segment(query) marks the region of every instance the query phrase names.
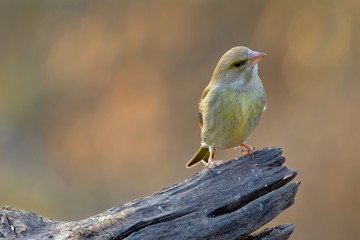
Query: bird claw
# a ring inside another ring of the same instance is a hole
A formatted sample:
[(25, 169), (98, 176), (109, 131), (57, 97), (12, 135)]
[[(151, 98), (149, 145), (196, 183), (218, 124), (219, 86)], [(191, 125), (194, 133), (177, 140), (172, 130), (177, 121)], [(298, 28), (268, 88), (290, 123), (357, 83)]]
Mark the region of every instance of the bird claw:
[(209, 158), (207, 163), (206, 164), (204, 168), (205, 169), (212, 167), (214, 167), (218, 165), (214, 159), (213, 158)]
[(241, 154), (243, 155), (250, 154), (254, 155), (255, 149), (256, 148), (249, 145), (243, 143), (243, 144), (240, 145), (246, 149), (241, 149)]
[(252, 147), (251, 149), (242, 149), (241, 152), (242, 155), (251, 154), (253, 154), (255, 150), (256, 149)]

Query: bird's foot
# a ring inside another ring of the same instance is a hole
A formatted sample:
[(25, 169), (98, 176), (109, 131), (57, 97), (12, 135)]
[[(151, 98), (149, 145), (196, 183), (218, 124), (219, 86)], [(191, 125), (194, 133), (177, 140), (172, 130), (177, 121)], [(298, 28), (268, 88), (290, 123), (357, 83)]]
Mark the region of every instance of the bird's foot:
[(210, 167), (214, 167), (218, 165), (217, 164), (215, 160), (211, 157), (209, 157), (208, 161), (205, 166), (204, 169), (206, 169)]
[(242, 155), (248, 154), (252, 154), (253, 156), (255, 149), (255, 147), (253, 147), (244, 143), (243, 142), (240, 146), (244, 147), (246, 149), (242, 149), (241, 152)]

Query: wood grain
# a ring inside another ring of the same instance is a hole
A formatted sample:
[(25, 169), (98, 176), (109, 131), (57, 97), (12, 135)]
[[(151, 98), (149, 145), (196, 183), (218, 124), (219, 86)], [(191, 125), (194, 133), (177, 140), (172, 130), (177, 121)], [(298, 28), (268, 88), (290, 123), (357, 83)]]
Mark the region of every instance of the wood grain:
[(62, 222), (45, 218), (30, 212), (4, 207), (0, 210), (0, 239), (142, 239), (244, 239), (248, 240), (262, 239), (277, 240), (288, 239), (294, 228), (294, 225), (282, 225), (254, 234), (254, 231), (273, 219), (284, 210), (293, 204), (299, 183), (290, 181), (296, 176), (296, 172), (283, 166), (285, 159), (280, 148), (266, 148), (255, 152), (253, 155), (248, 155), (222, 163), (215, 167), (200, 171), (185, 181), (177, 183), (147, 197), (137, 199), (125, 204), (117, 206), (97, 215), (78, 221)]

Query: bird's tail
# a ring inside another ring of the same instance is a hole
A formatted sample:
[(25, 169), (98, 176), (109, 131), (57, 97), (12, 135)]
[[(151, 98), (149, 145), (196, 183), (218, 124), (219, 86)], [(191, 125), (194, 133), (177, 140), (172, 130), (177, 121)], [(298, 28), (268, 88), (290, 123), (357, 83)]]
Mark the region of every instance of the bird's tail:
[(187, 164), (186, 167), (189, 168), (195, 165), (201, 161), (204, 160), (206, 163), (208, 160), (208, 158), (210, 153), (208, 148), (203, 148), (205, 147), (201, 146), (200, 147), (191, 159)]

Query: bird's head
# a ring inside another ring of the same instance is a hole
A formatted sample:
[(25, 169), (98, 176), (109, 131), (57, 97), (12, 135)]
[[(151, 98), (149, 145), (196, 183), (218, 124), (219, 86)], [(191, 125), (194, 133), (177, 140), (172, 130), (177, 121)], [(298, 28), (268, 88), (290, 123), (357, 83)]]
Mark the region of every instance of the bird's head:
[(216, 67), (211, 81), (215, 83), (228, 83), (236, 81), (243, 81), (244, 83), (251, 80), (254, 75), (258, 76), (257, 75), (257, 63), (267, 55), (265, 53), (253, 51), (246, 47), (242, 46), (238, 46), (231, 49), (224, 54), (220, 59)]

